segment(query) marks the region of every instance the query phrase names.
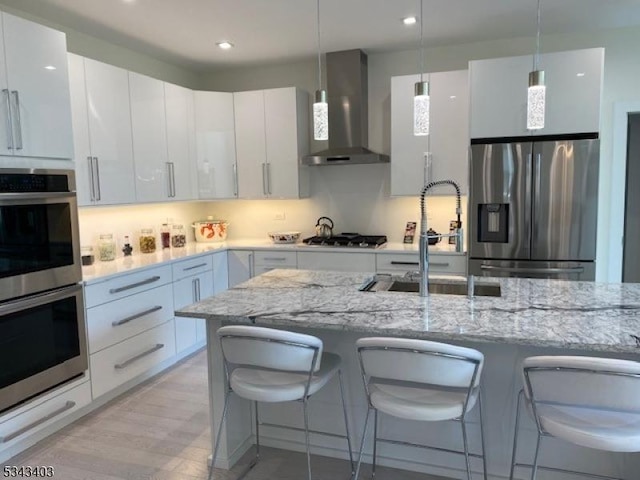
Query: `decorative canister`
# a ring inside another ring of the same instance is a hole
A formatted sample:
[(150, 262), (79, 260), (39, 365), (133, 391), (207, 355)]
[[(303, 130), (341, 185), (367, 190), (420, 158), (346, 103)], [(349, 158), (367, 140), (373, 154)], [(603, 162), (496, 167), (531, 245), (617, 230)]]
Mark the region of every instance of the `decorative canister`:
[(141, 229), (140, 240), (139, 239), (140, 249), (141, 253), (154, 253), (156, 250), (156, 237), (153, 228), (145, 228)]
[(100, 261), (111, 261), (115, 260), (116, 252), (116, 244), (113, 238), (113, 234), (102, 234), (99, 236), (98, 251)]

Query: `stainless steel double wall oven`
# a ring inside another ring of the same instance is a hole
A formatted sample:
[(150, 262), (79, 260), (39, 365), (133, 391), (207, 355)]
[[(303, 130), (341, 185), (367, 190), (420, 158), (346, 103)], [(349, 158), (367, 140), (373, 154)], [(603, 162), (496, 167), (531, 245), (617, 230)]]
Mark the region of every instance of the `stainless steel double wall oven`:
[(74, 171), (31, 169), (0, 169), (0, 411), (8, 409), (83, 374), (88, 366), (82, 287), (79, 283), (82, 279), (80, 260), (79, 235), (75, 179)]

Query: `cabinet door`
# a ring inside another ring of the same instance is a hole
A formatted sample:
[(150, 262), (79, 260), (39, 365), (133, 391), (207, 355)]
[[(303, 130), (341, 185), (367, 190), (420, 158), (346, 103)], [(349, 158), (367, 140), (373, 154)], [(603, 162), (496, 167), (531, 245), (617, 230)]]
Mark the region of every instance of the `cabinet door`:
[(133, 203), (135, 199), (135, 188), (131, 120), (129, 101), (129, 83), (127, 71), (113, 66), (85, 58), (85, 73), (90, 142), (92, 155), (95, 159), (94, 164), (94, 173), (96, 180), (96, 204), (112, 204)]
[(227, 252), (228, 256), (228, 282), (229, 288), (231, 288), (238, 284), (248, 280), (254, 276), (254, 253), (251, 251), (231, 250)]
[(68, 61), (73, 129), (77, 198), (79, 206), (92, 205), (94, 199), (93, 186), (92, 163), (89, 132), (89, 126), (87, 112), (87, 102), (85, 86), (85, 75), (84, 58), (74, 54), (68, 54)]
[[(198, 276), (197, 290), (198, 294), (198, 299), (204, 299), (213, 295), (214, 293), (214, 275), (210, 272)], [(197, 342), (202, 342), (206, 341), (206, 319), (196, 319), (196, 338)]]
[(68, 159), (73, 159), (73, 141), (67, 60), (66, 35), (61, 32), (2, 12), (2, 19), (8, 83), (11, 99), (15, 149), (13, 154), (34, 157)]
[[(175, 317), (176, 352), (181, 352), (195, 344), (197, 341), (197, 319), (185, 317)], [(197, 301), (197, 280), (198, 276), (194, 276), (184, 278), (173, 283), (174, 306), (176, 310), (180, 309)]]
[(5, 49), (4, 44), (4, 37), (0, 30), (0, 119), (0, 155), (14, 155), (14, 145), (10, 107), (10, 95), (7, 72), (4, 53)]
[(265, 118), (265, 104), (264, 91), (258, 91), (233, 93), (234, 101), (238, 178), (238, 193), (240, 198), (262, 198), (268, 196), (267, 177), (266, 135)]
[(297, 256), (298, 268), (308, 270), (323, 270), (349, 272), (376, 272), (376, 258), (374, 253), (367, 253), (323, 252), (306, 252), (298, 252)]
[(267, 193), (269, 197), (286, 198), (297, 198), (301, 197), (299, 174), (299, 166), (300, 150), (298, 142), (299, 134), (299, 117), (304, 114), (299, 112), (298, 97), (296, 88), (269, 89), (264, 91), (266, 146), (267, 167), (266, 176)]
[(532, 56), (515, 57), (470, 61), (470, 105), (471, 125), (470, 135), (471, 139), (482, 138), (523, 136), (532, 134), (526, 128), (528, 74), (532, 69)]
[(169, 200), (189, 200), (197, 197), (195, 185), (192, 181), (197, 179), (196, 172), (195, 150), (194, 99), (192, 90), (176, 85), (164, 83), (165, 95), (166, 121), (167, 144), (169, 169), (169, 182), (171, 182), (171, 190), (172, 196)]
[[(413, 136), (413, 110), (414, 84), (420, 80), (420, 74), (395, 77), (391, 78), (391, 195), (398, 196), (418, 196), (427, 181), (429, 161), (428, 153), (430, 149), (430, 136)], [(424, 80), (429, 81), (429, 74), (424, 74)]]
[[(453, 180), (460, 186), (462, 194), (466, 194), (468, 190), (468, 153), (469, 149), (468, 78), (468, 70), (455, 71), (434, 73), (430, 74), (430, 88), (431, 100), (430, 105), (432, 122), (430, 127), (431, 167), (431, 180)], [(447, 196), (454, 193), (451, 189), (442, 188), (437, 192)]]
[(213, 290), (215, 294), (226, 290), (229, 288), (229, 267), (227, 255), (227, 252), (219, 252), (212, 255), (213, 263)]
[(173, 197), (173, 189), (168, 180), (168, 171), (170, 167), (167, 160), (167, 141), (164, 94), (164, 84), (159, 80), (129, 71), (131, 111), (136, 190), (136, 198), (138, 202), (150, 202), (167, 200)]
[(199, 198), (204, 199), (237, 197), (236, 143), (235, 136), (233, 94), (220, 92), (200, 92), (195, 92), (195, 116), (197, 151), (198, 187)]

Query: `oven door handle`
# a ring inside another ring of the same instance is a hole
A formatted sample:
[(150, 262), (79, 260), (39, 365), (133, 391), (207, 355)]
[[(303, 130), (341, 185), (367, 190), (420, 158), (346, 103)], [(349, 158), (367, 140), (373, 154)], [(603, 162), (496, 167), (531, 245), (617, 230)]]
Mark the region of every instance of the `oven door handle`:
[(0, 193), (0, 203), (4, 200), (12, 200), (12, 201), (25, 199), (26, 200), (49, 199), (55, 199), (76, 198), (75, 192), (27, 192), (23, 193)]
[(0, 306), (0, 317), (12, 313), (50, 303), (77, 295), (77, 294), (83, 290), (81, 285), (73, 285), (73, 286), (60, 289), (44, 294), (40, 294), (7, 302)]
[(511, 273), (536, 274), (538, 273), (543, 274), (576, 274), (584, 272), (584, 267), (558, 268), (530, 268), (508, 267), (503, 267), (487, 265), (481, 265), (480, 268), (485, 271), (491, 271)]

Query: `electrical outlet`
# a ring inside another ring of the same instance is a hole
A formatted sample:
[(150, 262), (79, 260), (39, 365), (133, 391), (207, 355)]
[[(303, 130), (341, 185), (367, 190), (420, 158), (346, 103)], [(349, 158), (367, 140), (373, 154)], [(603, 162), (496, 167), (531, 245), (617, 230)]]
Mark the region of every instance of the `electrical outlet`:
[(279, 212), (274, 215), (274, 220), (280, 221), (284, 221), (286, 217), (285, 214), (285, 212)]

